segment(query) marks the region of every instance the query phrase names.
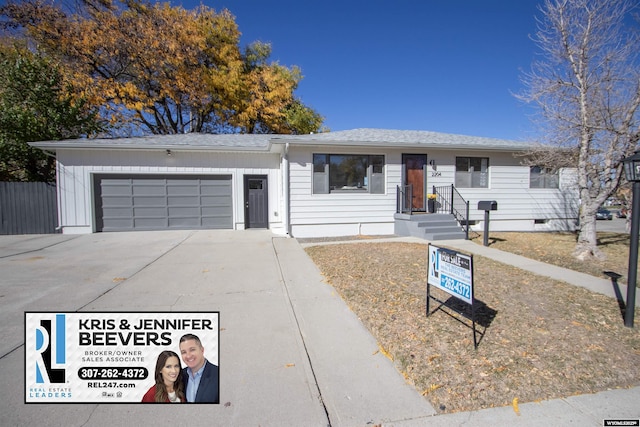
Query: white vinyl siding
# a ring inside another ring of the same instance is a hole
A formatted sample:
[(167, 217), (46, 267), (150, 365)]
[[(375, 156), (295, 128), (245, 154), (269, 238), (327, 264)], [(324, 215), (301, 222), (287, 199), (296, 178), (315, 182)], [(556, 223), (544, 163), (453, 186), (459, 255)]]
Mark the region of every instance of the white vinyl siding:
[[(401, 155), (412, 151), (398, 149), (385, 151), (385, 194), (353, 193), (313, 194), (313, 153), (321, 152), (317, 148), (293, 147), (290, 151), (290, 198), (291, 226), (294, 237), (311, 237), (335, 235), (372, 234), (391, 234), (393, 230), (393, 216), (396, 206), (396, 187), (401, 184), (402, 170)], [(519, 160), (510, 153), (494, 152), (489, 154), (472, 152), (469, 157), (487, 157), (491, 166), (489, 172), (490, 188), (456, 188), (470, 204), (470, 220), (475, 221), (481, 230), (484, 213), (476, 208), (479, 200), (497, 200), (499, 209), (491, 213), (491, 230), (522, 230), (531, 231), (548, 227), (569, 228), (577, 215), (577, 197), (571, 171), (560, 171), (560, 189), (529, 189), (529, 167), (520, 165)], [(455, 180), (455, 158), (460, 156), (456, 151), (427, 150), (428, 157), (437, 167), (427, 166), (427, 193), (431, 192), (432, 187), (450, 186)], [(535, 224), (536, 220), (545, 222), (545, 225)], [(345, 148), (345, 152), (354, 152), (354, 149)], [(376, 231), (367, 233), (367, 229)]]
[(243, 178), (244, 174), (255, 175), (267, 175), (269, 183), (269, 228), (273, 231), (281, 234), (285, 232), (283, 222), (284, 212), (282, 175), (280, 171), (280, 156), (276, 154), (201, 152), (181, 152), (176, 149), (170, 158), (164, 150), (143, 150), (137, 151), (109, 150), (59, 150), (57, 154), (58, 164), (58, 182), (60, 197), (60, 220), (64, 233), (89, 233), (95, 231), (95, 209), (92, 197), (93, 174), (128, 174), (231, 175), (233, 204), (233, 229), (244, 229), (244, 205)]
[(458, 189), (465, 199), (470, 200), (470, 220), (483, 221), (484, 212), (477, 210), (477, 202), (481, 200), (497, 200), (499, 210), (491, 212), (491, 229), (508, 231), (513, 230), (533, 231), (535, 220), (572, 222), (577, 216), (578, 208), (578, 196), (573, 177), (575, 173), (571, 170), (560, 170), (560, 188), (554, 189), (529, 188), (529, 167), (517, 165), (511, 166), (501, 166), (491, 165), (491, 189)]

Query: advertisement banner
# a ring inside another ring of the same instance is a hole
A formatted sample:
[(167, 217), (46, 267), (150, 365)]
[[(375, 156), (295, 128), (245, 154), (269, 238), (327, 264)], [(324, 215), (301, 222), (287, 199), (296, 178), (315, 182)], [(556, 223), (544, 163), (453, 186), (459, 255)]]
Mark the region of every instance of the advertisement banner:
[(438, 247), (433, 245), (429, 245), (428, 252), (428, 274), (427, 283), (438, 288), (463, 301), (472, 304), (473, 300), (473, 274), (472, 259), (470, 256), (448, 249)]
[[(178, 379), (184, 381), (183, 369), (189, 364), (202, 365), (201, 361), (206, 358), (205, 377), (213, 383), (207, 391), (201, 379), (198, 394), (206, 392), (211, 403), (217, 403), (219, 388), (219, 312), (25, 312), (25, 403), (126, 403), (141, 402), (146, 394), (153, 396), (157, 378), (161, 378), (170, 394), (164, 394), (168, 401), (199, 402), (204, 400), (188, 399), (185, 386), (178, 386)], [(175, 399), (175, 392), (184, 397)]]

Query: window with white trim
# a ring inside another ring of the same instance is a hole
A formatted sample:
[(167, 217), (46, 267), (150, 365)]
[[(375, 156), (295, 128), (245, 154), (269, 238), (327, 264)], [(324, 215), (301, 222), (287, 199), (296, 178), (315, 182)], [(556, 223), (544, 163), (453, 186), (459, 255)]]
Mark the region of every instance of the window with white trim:
[(381, 194), (385, 193), (384, 182), (384, 155), (321, 154), (313, 154), (313, 194), (344, 193), (364, 193)]
[(488, 188), (489, 174), (488, 176), (489, 158), (471, 157), (456, 157), (455, 186), (461, 188)]
[(537, 166), (530, 166), (530, 177), (529, 188), (534, 188), (559, 189), (559, 171), (548, 168)]

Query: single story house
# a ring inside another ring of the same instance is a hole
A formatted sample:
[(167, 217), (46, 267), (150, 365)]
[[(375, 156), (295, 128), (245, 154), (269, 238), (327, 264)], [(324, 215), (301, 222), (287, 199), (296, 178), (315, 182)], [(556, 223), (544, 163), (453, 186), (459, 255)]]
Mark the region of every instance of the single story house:
[(531, 148), (530, 144), (506, 140), (419, 131), (356, 129), (308, 135), (202, 134), (196, 133), (111, 139), (89, 139), (37, 142), (31, 145), (56, 155), (59, 214), (59, 225), (64, 233), (87, 233), (113, 231), (179, 229), (232, 229), (267, 228), (276, 233), (300, 238), (354, 235), (378, 235), (393, 234), (396, 213), (408, 209), (411, 214), (428, 212), (430, 195), (434, 188), (451, 188), (469, 204), (468, 224), (474, 229), (482, 230), (485, 212), (477, 209), (478, 200), (496, 200), (499, 209), (491, 213), (491, 231), (569, 230), (575, 227), (579, 203), (574, 171), (566, 168), (551, 174), (540, 168), (523, 166), (518, 156)]

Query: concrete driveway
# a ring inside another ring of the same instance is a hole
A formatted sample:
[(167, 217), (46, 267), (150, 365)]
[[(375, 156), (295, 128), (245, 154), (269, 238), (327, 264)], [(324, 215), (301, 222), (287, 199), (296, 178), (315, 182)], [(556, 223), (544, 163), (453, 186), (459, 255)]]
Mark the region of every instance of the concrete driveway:
[[(1, 425), (39, 425), (131, 425), (133, 421), (156, 425), (293, 426), (358, 426), (381, 423), (422, 423), (435, 412), (429, 403), (404, 381), (393, 365), (379, 350), (376, 342), (321, 276), (295, 239), (274, 236), (267, 231), (169, 231), (163, 232), (110, 233), (75, 236), (0, 236), (0, 371), (6, 393), (0, 401)], [(221, 405), (24, 404), (24, 311), (166, 311), (220, 311), (220, 343)]]

